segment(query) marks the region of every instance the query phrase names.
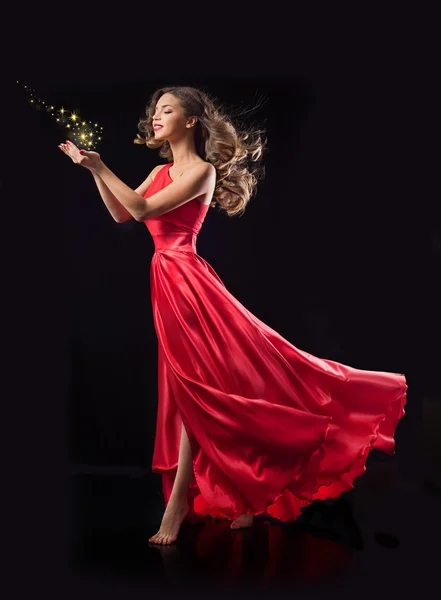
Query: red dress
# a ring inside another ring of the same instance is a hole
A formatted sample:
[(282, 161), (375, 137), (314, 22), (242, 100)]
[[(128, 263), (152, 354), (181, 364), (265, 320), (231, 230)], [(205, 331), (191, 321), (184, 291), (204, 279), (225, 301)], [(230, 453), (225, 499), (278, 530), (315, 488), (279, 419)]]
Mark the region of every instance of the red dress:
[[(335, 498), (353, 487), (353, 480), (364, 472), (368, 453), (375, 448), (391, 454), (395, 452), (394, 431), (404, 412), (407, 386), (404, 374), (361, 370), (329, 360), (318, 358), (297, 348), (247, 310), (227, 289), (215, 271), (196, 251), (196, 240), (209, 207), (195, 199), (167, 213), (144, 221), (154, 240), (155, 250), (150, 267), (153, 316), (158, 340), (158, 411), (152, 470), (162, 476), (164, 499), (168, 502), (177, 469), (182, 421), (191, 443), (194, 476), (188, 491), (189, 517), (206, 516), (233, 519), (244, 513), (269, 515), (282, 521), (294, 519), (301, 513), (300, 508), (317, 499)], [(168, 170), (172, 162), (160, 170), (146, 194), (146, 198), (172, 183)]]

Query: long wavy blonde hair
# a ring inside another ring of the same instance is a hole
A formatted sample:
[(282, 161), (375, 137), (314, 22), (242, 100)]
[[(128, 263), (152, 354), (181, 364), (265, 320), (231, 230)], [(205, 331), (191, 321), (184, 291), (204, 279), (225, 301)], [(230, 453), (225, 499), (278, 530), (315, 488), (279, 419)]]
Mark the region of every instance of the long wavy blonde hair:
[(216, 169), (216, 185), (211, 206), (218, 206), (230, 216), (243, 214), (246, 206), (256, 192), (257, 182), (264, 177), (264, 169), (261, 162), (267, 143), (264, 130), (254, 127), (246, 127), (232, 116), (228, 116), (216, 100), (206, 92), (193, 87), (179, 86), (175, 87), (165, 87), (155, 91), (147, 104), (145, 114), (138, 123), (138, 129), (142, 135), (137, 133), (133, 143), (146, 145), (150, 149), (160, 148), (159, 155), (170, 163), (174, 160), (168, 140), (155, 140), (152, 121), (159, 98), (166, 93), (170, 93), (178, 99), (184, 111), (185, 117), (194, 116), (198, 117), (195, 129), (195, 144), (198, 155), (203, 159), (211, 163)]

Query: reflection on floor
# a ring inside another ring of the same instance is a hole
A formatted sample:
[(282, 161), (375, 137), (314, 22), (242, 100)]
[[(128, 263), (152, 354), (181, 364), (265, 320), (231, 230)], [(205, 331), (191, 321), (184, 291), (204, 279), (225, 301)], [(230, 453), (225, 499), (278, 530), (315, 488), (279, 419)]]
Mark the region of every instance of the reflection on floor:
[(112, 472), (78, 472), (74, 475), (75, 529), (76, 540), (74, 554), (75, 572), (86, 576), (129, 581), (144, 581), (163, 589), (187, 589), (193, 593), (209, 590), (211, 596), (228, 588), (254, 592), (258, 595), (276, 586), (315, 589), (313, 584), (327, 584), (326, 589), (352, 589), (354, 593), (389, 590), (395, 594), (415, 583), (420, 593), (434, 585), (438, 576), (439, 562), (438, 540), (441, 533), (441, 507), (439, 486), (411, 478), (405, 479), (399, 473), (395, 457), (368, 462), (367, 472), (356, 481), (355, 488), (334, 501), (315, 502), (294, 522), (282, 524), (274, 520), (257, 518), (250, 529), (231, 531), (229, 521), (207, 518), (196, 524), (183, 523), (177, 543), (165, 547), (149, 544), (148, 539), (158, 529), (164, 507), (162, 500), (159, 477), (144, 471)]

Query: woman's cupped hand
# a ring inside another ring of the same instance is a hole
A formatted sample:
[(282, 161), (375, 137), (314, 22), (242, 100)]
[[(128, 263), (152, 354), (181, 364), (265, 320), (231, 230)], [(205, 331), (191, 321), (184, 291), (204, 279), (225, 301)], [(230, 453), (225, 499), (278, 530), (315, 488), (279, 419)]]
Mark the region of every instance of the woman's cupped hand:
[(58, 146), (65, 154), (71, 158), (74, 163), (87, 168), (92, 171), (96, 170), (97, 167), (101, 160), (100, 154), (93, 151), (89, 151), (81, 150), (73, 143), (69, 141), (65, 141), (67, 142)]

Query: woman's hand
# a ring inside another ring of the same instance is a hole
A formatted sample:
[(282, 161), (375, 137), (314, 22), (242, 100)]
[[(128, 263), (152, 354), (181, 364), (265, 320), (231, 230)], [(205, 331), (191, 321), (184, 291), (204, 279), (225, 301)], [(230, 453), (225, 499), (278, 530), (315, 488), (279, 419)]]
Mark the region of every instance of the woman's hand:
[(68, 141), (64, 144), (60, 144), (58, 147), (66, 154), (71, 158), (73, 162), (87, 168), (94, 172), (101, 161), (100, 155), (96, 152), (92, 151), (79, 150), (77, 146), (71, 142)]

